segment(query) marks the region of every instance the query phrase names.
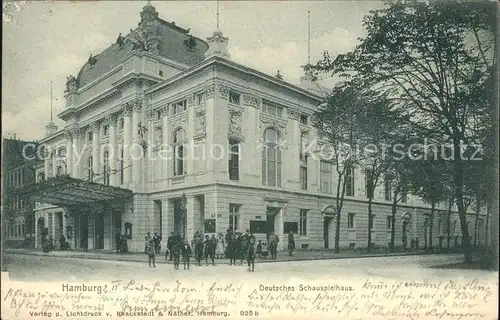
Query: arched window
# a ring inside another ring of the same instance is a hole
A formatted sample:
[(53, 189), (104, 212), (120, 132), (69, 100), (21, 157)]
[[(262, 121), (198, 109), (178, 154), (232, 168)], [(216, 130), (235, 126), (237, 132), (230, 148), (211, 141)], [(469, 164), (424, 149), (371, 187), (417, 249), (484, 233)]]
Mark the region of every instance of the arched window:
[(93, 180), (93, 157), (91, 156), (89, 156), (87, 162), (87, 168), (88, 176), (88, 180), (92, 182)]
[(104, 183), (105, 185), (109, 185), (110, 176), (109, 167), (109, 151), (106, 150), (103, 155), (103, 169)]
[(272, 128), (268, 128), (264, 133), (263, 141), (262, 158), (262, 184), (269, 186), (281, 186), (282, 155), (279, 143), (279, 134), (276, 130)]
[(184, 153), (185, 152), (184, 143), (183, 145), (185, 138), (185, 133), (183, 129), (179, 129), (175, 132), (173, 141), (174, 143), (174, 176), (177, 176), (185, 174)]
[(124, 181), (124, 151), (123, 146), (120, 150), (120, 185), (123, 185)]

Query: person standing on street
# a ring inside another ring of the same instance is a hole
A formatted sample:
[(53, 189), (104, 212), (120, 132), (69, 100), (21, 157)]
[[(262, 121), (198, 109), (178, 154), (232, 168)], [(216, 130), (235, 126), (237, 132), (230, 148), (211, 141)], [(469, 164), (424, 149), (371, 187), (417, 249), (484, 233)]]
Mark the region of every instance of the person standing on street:
[(292, 256), (293, 251), (295, 248), (295, 242), (293, 233), (290, 231), (288, 235), (288, 246), (289, 256)]
[(155, 247), (154, 249), (155, 244), (153, 240), (152, 239), (148, 242), (147, 247), (147, 252), (149, 260), (149, 267), (151, 267), (151, 262), (153, 265), (153, 267), (157, 267), (155, 265)]
[(173, 257), (174, 265), (174, 269), (177, 270), (179, 269), (180, 260), (181, 250), (181, 244), (177, 242), (175, 242), (172, 246), (170, 250)]
[(201, 266), (201, 261), (203, 258), (203, 251), (204, 247), (203, 238), (201, 234), (200, 234), (193, 240), (194, 242), (195, 249), (194, 247), (195, 255), (198, 266)]
[(251, 237), (249, 240), (247, 256), (248, 267), (248, 271), (254, 272), (255, 258), (255, 237)]
[(227, 247), (227, 254), (230, 260), (230, 265), (236, 265), (236, 259), (239, 252), (239, 241), (233, 233)]
[(184, 242), (184, 244), (181, 249), (182, 258), (183, 258), (184, 269), (185, 271), (187, 266), (187, 270), (189, 270), (190, 262), (190, 258), (192, 254), (192, 250), (187, 239), (185, 239)]
[(219, 233), (218, 237), (216, 240), (216, 257), (217, 259), (221, 259), (224, 256), (225, 252), (225, 247), (226, 243), (224, 237), (222, 233)]
[(160, 254), (161, 243), (162, 237), (155, 232), (153, 238), (153, 240), (155, 248), (155, 254)]
[(173, 253), (172, 249), (177, 241), (177, 239), (174, 234), (174, 232), (171, 232), (171, 234), (167, 239), (167, 251), (165, 255), (165, 260), (167, 260), (167, 253), (169, 257), (169, 261), (172, 261), (173, 257)]
[(149, 231), (148, 233), (147, 231), (147, 233), (145, 237), (145, 252), (147, 255), (148, 246), (149, 242), (152, 238)]

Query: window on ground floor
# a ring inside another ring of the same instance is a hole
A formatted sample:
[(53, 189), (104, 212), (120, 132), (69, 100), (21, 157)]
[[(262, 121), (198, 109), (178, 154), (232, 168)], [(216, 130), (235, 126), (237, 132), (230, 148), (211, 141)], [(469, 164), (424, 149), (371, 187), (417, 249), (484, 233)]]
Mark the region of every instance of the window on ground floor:
[(355, 227), (355, 213), (348, 213), (348, 229), (354, 229)]
[(300, 213), (299, 228), (299, 235), (306, 236), (307, 234), (307, 220), (308, 210), (306, 209), (300, 209)]
[(386, 228), (387, 230), (391, 230), (392, 228), (392, 216), (390, 215), (388, 215), (386, 219)]
[(241, 204), (236, 204), (233, 203), (229, 204), (229, 229), (233, 231), (234, 232), (238, 230), (239, 230), (239, 219)]

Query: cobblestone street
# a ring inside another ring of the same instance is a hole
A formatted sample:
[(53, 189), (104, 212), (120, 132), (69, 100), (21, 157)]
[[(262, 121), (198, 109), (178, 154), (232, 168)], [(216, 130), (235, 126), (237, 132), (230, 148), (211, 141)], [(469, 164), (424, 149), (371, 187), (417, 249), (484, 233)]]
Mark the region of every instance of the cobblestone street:
[[(31, 282), (42, 281), (118, 280), (129, 279), (146, 280), (157, 279), (174, 280), (176, 276), (180, 279), (205, 279), (218, 278), (233, 279), (253, 277), (247, 270), (245, 262), (243, 266), (229, 266), (226, 259), (220, 260), (216, 266), (196, 266), (191, 260), (191, 267), (189, 271), (184, 271), (182, 265), (179, 271), (175, 271), (172, 264), (158, 263), (156, 268), (149, 268), (145, 255), (143, 263), (137, 262), (88, 259), (79, 259), (63, 257), (13, 254), (4, 255), (4, 269), (9, 272), (11, 279)], [(291, 278), (313, 279), (347, 277), (361, 275), (373, 275), (393, 277), (403, 277), (418, 274), (423, 277), (427, 275), (434, 276), (441, 273), (445, 276), (463, 273), (463, 270), (453, 270), (431, 269), (429, 267), (462, 261), (463, 256), (459, 254), (448, 254), (446, 255), (427, 255), (384, 257), (334, 259), (265, 263), (256, 263), (256, 270), (255, 275), (272, 277), (273, 281), (280, 280), (287, 281)], [(466, 271), (480, 275), (485, 271)]]

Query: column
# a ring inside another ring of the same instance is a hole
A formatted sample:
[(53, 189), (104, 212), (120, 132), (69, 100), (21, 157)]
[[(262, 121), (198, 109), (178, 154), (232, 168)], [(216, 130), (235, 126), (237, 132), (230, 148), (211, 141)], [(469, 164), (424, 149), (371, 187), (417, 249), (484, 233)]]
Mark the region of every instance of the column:
[(187, 149), (187, 153), (186, 170), (189, 175), (195, 175), (195, 162), (194, 157), (195, 159), (194, 141), (196, 118), (195, 114), (194, 105), (194, 95), (190, 95), (192, 96), (187, 97), (188, 119), (187, 125), (186, 136), (188, 143)]
[(73, 158), (73, 138), (71, 133), (68, 129), (65, 133), (67, 141), (66, 142), (66, 173), (70, 175), (72, 174)]
[(124, 184), (125, 188), (129, 188), (131, 181), (131, 155), (132, 134), (131, 111), (131, 106), (128, 102), (123, 108), (124, 122), (124, 126), (123, 137), (124, 141), (123, 145), (124, 151)]
[(278, 243), (278, 250), (283, 250), (283, 245), (285, 241), (284, 228), (283, 216), (285, 208), (281, 208), (277, 214), (275, 218), (275, 232), (278, 236), (280, 241)]
[(110, 185), (114, 186), (118, 186), (118, 178), (119, 172), (115, 169), (117, 169), (116, 165), (117, 161), (119, 155), (118, 154), (116, 142), (117, 131), (117, 117), (114, 113), (107, 116), (107, 120), (109, 127), (109, 159), (110, 181)]
[(156, 151), (152, 150), (156, 147), (155, 134), (155, 124), (154, 126), (155, 115), (154, 111), (148, 111), (148, 120), (147, 129), (148, 127), (147, 138), (148, 144), (149, 146), (147, 154), (147, 158), (145, 159), (144, 164), (143, 170), (145, 171), (143, 176), (142, 185), (143, 188), (150, 188), (153, 184), (156, 178), (155, 175), (155, 171), (157, 162)]
[[(168, 114), (168, 105), (163, 107), (162, 111), (163, 119), (163, 140), (160, 153), (159, 154), (160, 162), (162, 166), (162, 174), (161, 179), (163, 179), (162, 185), (168, 188), (168, 177), (170, 176), (169, 167), (170, 160), (173, 154), (169, 145), (169, 137)], [(173, 226), (172, 229), (173, 232)]]
[(50, 178), (49, 173), (50, 172), (49, 153), (48, 151), (45, 151), (45, 154), (43, 155), (44, 159), (44, 171), (45, 177), (46, 179)]
[(99, 178), (100, 166), (100, 125), (99, 121), (96, 121), (92, 123), (92, 134), (93, 138), (92, 145), (92, 163), (93, 181), (95, 181)]
[(71, 170), (73, 177), (78, 178), (80, 178), (80, 163), (81, 159), (80, 144), (80, 132), (79, 128), (75, 128), (73, 131), (73, 159), (72, 163), (73, 165)]
[(52, 173), (54, 177), (57, 175), (57, 149), (56, 149), (52, 151), (52, 155), (51, 159), (52, 163)]
[(193, 195), (187, 195), (187, 197), (186, 216), (184, 220), (186, 224), (187, 225), (183, 227), (186, 229), (186, 238), (191, 240), (193, 236), (195, 231), (194, 229), (195, 227), (195, 212), (197, 208), (196, 197)]
[(141, 161), (143, 157), (142, 150), (141, 142), (141, 138), (139, 134), (139, 125), (145, 125), (141, 121), (141, 115), (142, 105), (141, 100), (135, 100), (134, 102), (132, 116), (132, 139), (133, 143), (131, 152), (132, 160), (132, 190), (136, 189), (140, 183), (142, 173), (141, 166)]

